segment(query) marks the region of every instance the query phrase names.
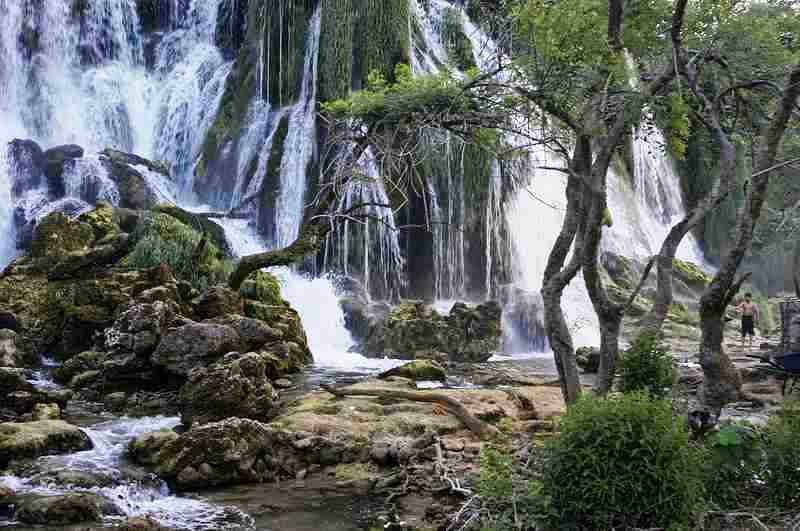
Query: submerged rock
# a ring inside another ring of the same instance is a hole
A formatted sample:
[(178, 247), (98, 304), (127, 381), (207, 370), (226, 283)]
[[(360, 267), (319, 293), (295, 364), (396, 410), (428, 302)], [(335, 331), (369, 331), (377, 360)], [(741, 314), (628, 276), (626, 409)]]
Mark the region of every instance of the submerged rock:
[(49, 420), (36, 422), (18, 423), (6, 423), (0, 424), (0, 468), (5, 468), (13, 460), (28, 458), (33, 458), (45, 455), (60, 454), (91, 449), (93, 445), (87, 435), (77, 427), (60, 420)]
[(28, 496), (20, 503), (14, 517), (23, 523), (43, 525), (64, 525), (95, 521), (99, 521), (103, 515), (118, 515), (122, 512), (109, 500), (98, 495), (85, 493), (77, 494), (72, 493), (59, 496)]
[(182, 422), (187, 427), (221, 420), (231, 417), (247, 418), (258, 420), (268, 420), (273, 410), (274, 390), (267, 377), (268, 358), (252, 352), (244, 355), (230, 354), (210, 367), (193, 369), (188, 381), (181, 390), (180, 397)]

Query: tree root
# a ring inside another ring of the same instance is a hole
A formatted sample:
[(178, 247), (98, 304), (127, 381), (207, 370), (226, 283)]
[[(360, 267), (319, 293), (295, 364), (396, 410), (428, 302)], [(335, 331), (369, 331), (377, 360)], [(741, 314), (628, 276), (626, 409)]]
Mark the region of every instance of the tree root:
[(324, 390), (338, 397), (357, 396), (367, 396), (438, 404), (444, 407), (478, 437), (482, 439), (493, 437), (499, 434), (499, 429), (479, 419), (471, 413), (467, 409), (461, 402), (443, 394), (383, 389), (354, 389), (346, 387), (338, 388), (328, 385), (321, 385)]

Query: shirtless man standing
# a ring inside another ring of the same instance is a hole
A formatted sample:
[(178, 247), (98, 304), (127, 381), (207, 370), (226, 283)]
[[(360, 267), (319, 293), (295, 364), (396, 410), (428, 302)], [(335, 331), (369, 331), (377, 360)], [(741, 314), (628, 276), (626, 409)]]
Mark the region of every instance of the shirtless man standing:
[(759, 311), (757, 305), (752, 302), (752, 294), (749, 292), (745, 294), (744, 299), (736, 308), (737, 310), (742, 312), (741, 325), (742, 347), (744, 347), (745, 336), (748, 340), (748, 348), (752, 349), (752, 341), (755, 334), (755, 326), (758, 322), (759, 318)]

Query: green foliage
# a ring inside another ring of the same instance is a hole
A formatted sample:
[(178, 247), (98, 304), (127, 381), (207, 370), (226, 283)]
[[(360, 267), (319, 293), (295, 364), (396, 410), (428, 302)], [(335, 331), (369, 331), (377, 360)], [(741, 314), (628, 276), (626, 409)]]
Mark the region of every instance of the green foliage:
[(672, 153), (678, 160), (685, 160), (689, 139), (691, 122), (689, 118), (690, 107), (681, 94), (674, 94), (671, 96), (670, 115), (670, 124), (667, 132), (669, 140), (669, 147)]
[(544, 520), (549, 511), (549, 498), (544, 493), (542, 483), (528, 477), (527, 471), (514, 461), (513, 454), (509, 441), (499, 443), (488, 444), (482, 449), (480, 457), (480, 476), (476, 490), (482, 501), (481, 520), (483, 531), (508, 531), (520, 529), (519, 522), (532, 526), (535, 522)]
[(281, 285), (278, 279), (271, 273), (264, 271), (258, 271), (251, 275), (242, 285), (240, 289), (240, 293), (243, 297), (261, 302), (268, 305), (275, 306), (282, 305), (283, 301), (281, 293)]
[[(136, 242), (131, 252), (123, 259), (122, 264), (131, 268), (146, 269), (166, 263), (178, 279), (188, 281), (196, 288), (203, 289), (207, 286), (225, 282), (235, 268), (233, 262), (225, 258), (223, 254), (211, 241), (207, 241), (203, 247), (199, 247), (203, 236), (197, 231), (172, 216), (161, 213), (150, 213), (142, 220), (132, 235)], [(203, 249), (198, 258), (198, 249)]]
[(670, 402), (654, 399), (644, 393), (633, 393), (607, 399), (585, 396), (569, 409), (561, 420), (561, 435), (552, 442), (544, 466), (543, 487), (551, 499), (557, 517), (553, 524), (561, 528), (605, 529), (634, 527), (679, 529), (688, 527), (703, 498), (703, 490), (698, 451), (691, 446), (684, 422), (674, 419)]
[(619, 374), (620, 386), (623, 393), (631, 393), (641, 391), (647, 392), (654, 397), (663, 398), (672, 386), (676, 377), (676, 372), (671, 355), (663, 349), (656, 334), (644, 333), (635, 339), (630, 348), (622, 355), (619, 365)]
[(763, 477), (767, 498), (770, 504), (785, 509), (795, 510), (800, 499), (800, 439), (800, 407), (796, 404), (788, 404), (780, 414), (772, 418), (766, 433), (767, 440), (765, 469)]
[(401, 63), (396, 66), (394, 75), (395, 81), (391, 82), (379, 71), (372, 71), (368, 77), (367, 89), (353, 93), (349, 99), (339, 99), (322, 104), (322, 110), (338, 120), (356, 119), (368, 124), (380, 124), (387, 127), (401, 125), (413, 119), (414, 115), (419, 113), (446, 112), (454, 114), (472, 109), (473, 103), (462, 90), (463, 82), (456, 79), (448, 73), (414, 76), (409, 65)]
[(728, 422), (721, 425), (718, 432), (713, 432), (704, 443), (706, 451), (703, 461), (703, 467), (708, 501), (723, 509), (734, 509), (738, 507), (753, 505), (753, 487), (762, 467), (763, 457), (763, 449), (762, 440), (758, 432), (750, 426)]

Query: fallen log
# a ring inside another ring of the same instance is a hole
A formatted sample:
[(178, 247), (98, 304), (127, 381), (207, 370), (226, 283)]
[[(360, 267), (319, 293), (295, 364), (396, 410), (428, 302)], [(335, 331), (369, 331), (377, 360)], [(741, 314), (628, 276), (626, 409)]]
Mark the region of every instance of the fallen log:
[(321, 387), (326, 391), (338, 397), (359, 396), (367, 396), (381, 398), (395, 399), (437, 404), (442, 406), (478, 437), (483, 439), (498, 435), (499, 431), (496, 427), (481, 420), (468, 411), (466, 407), (459, 401), (443, 394), (423, 392), (406, 391), (385, 389), (355, 389), (347, 387), (338, 388), (324, 383)]

